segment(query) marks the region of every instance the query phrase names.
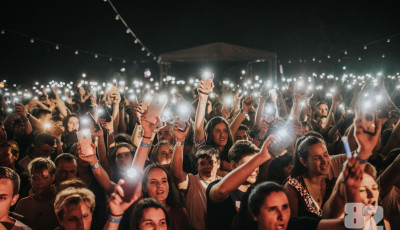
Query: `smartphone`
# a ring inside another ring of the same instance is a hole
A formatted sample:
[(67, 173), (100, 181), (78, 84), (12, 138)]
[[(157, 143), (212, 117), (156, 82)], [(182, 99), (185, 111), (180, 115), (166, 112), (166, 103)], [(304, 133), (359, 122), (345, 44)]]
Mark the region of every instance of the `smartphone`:
[(119, 92), (118, 88), (117, 87), (117, 83), (115, 82), (111, 88), (109, 93), (111, 98), (117, 97), (116, 96)]
[(207, 92), (211, 90), (212, 83), (214, 78), (214, 74), (210, 72), (207, 71), (203, 73), (201, 77), (201, 81), (203, 82), (204, 90), (208, 91)]
[(286, 131), (283, 129), (273, 133), (280, 138), (280, 141), (278, 142), (272, 142), (268, 148), (269, 152), (274, 156), (276, 157), (280, 155), (289, 145), (291, 141), (291, 139), (288, 133), (288, 131)]
[(81, 147), (82, 154), (83, 156), (87, 156), (94, 155), (95, 154), (91, 145), (92, 141), (91, 133), (89, 129), (82, 129), (81, 131), (77, 131), (77, 133), (78, 141)]
[(49, 99), (56, 99), (56, 95), (55, 95), (53, 90), (51, 87), (48, 92), (47, 90), (47, 94)]
[(264, 108), (264, 112), (263, 115), (266, 116), (275, 117), (276, 113), (276, 110), (273, 104), (271, 103), (267, 103)]
[(141, 176), (139, 172), (134, 168), (133, 169), (132, 167), (127, 170), (126, 171), (124, 177), (123, 175), (124, 182), (121, 186), (124, 192), (124, 197), (122, 197), (122, 200), (125, 202), (130, 202), (130, 201), (136, 190), (140, 181), (141, 181)]
[(147, 116), (146, 120), (151, 123), (155, 125), (157, 121), (157, 117), (159, 117), (167, 103), (168, 99), (166, 96), (163, 96), (155, 93), (149, 105), (147, 112)]
[(376, 113), (372, 111), (361, 111), (361, 125), (364, 133), (366, 133), (370, 135), (375, 135), (376, 133), (376, 124), (377, 126), (376, 119)]
[(93, 116), (90, 112), (87, 112), (83, 117), (81, 120), (82, 120), (82, 124), (81, 125), (82, 127), (90, 130), (91, 131), (96, 132), (100, 130), (100, 126), (97, 123)]
[(111, 115), (108, 110), (105, 106), (104, 106), (99, 107), (101, 108), (101, 113), (100, 111), (99, 116), (101, 119), (105, 119), (106, 122), (110, 122), (111, 120)]
[(179, 116), (178, 117), (179, 125), (178, 130), (184, 132), (186, 131), (188, 122), (190, 118), (190, 115), (188, 114), (183, 114)]

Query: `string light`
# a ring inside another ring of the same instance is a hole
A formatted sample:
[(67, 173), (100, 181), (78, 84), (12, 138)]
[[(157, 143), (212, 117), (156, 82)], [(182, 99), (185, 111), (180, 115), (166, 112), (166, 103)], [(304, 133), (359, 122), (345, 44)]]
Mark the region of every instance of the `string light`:
[(35, 41), (32, 37), (30, 40), (30, 43), (34, 43)]
[(59, 50), (59, 45), (56, 45), (55, 48), (57, 50)]
[(93, 56), (97, 59), (98, 58), (98, 54), (96, 54)]
[[(135, 44), (140, 43), (142, 46), (141, 50), (144, 51), (146, 50), (147, 52), (147, 56), (151, 56), (152, 54), (155, 58), (156, 57), (149, 49), (144, 46), (144, 45), (138, 38), (130, 28), (126, 22), (119, 13), (114, 5), (111, 0), (107, 0), (107, 1), (115, 13), (116, 14), (115, 18), (116, 20), (120, 20), (123, 25), (124, 25), (126, 29), (126, 33), (131, 34), (134, 38), (135, 39), (134, 42)], [(155, 60), (157, 59), (152, 58)]]
[(76, 54), (74, 55), (76, 55), (80, 54), (79, 53), (78, 49), (77, 51), (76, 49), (74, 53)]

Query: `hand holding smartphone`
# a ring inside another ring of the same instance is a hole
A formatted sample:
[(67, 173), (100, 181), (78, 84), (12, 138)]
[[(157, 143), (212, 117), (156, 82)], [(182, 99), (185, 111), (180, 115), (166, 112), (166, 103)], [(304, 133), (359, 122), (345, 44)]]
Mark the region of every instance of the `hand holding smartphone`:
[(129, 203), (131, 200), (137, 188), (140, 181), (141, 176), (139, 172), (134, 168), (132, 167), (127, 170), (126, 170), (125, 174), (123, 178), (124, 179), (124, 183), (120, 185), (124, 192), (124, 197), (121, 197), (123, 201)]
[(200, 92), (206, 94), (210, 93), (210, 92), (212, 88), (212, 84), (214, 79), (214, 74), (210, 72), (206, 71), (202, 74), (201, 79), (201, 80), (203, 87), (204, 92)]
[(80, 144), (81, 148), (82, 156), (90, 156), (95, 154), (93, 149), (91, 145), (92, 144), (92, 140), (91, 133), (89, 129), (84, 129), (82, 130), (77, 132), (78, 142)]
[(151, 123), (154, 124), (158, 123), (157, 122), (157, 119), (161, 114), (168, 100), (166, 96), (163, 96), (158, 94), (154, 94), (149, 106), (147, 112), (146, 120)]
[(81, 126), (84, 128), (88, 129), (93, 132), (96, 132), (100, 130), (100, 126), (97, 123), (93, 116), (90, 112), (87, 112), (83, 117), (81, 120)]
[(106, 122), (110, 122), (111, 120), (111, 115), (106, 107), (107, 106), (101, 106), (100, 109), (99, 116), (100, 118), (105, 120)]

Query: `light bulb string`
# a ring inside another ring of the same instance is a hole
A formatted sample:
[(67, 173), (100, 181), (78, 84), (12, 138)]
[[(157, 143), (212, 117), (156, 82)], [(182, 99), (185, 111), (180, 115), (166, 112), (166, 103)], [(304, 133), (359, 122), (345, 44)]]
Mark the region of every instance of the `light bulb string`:
[(34, 40), (34, 42), (39, 42), (51, 45), (52, 46), (58, 46), (57, 49), (61, 49), (69, 50), (90, 55), (97, 55), (97, 57), (101, 57), (106, 58), (113, 60), (119, 60), (122, 62), (128, 62), (126, 61), (133, 62), (139, 62), (144, 63), (142, 62), (146, 62), (149, 60), (133, 60), (126, 58), (113, 56), (106, 54), (98, 52), (90, 51), (74, 47), (60, 43), (33, 36), (25, 33), (6, 28), (2, 27), (2, 31), (5, 33), (0, 36), (4, 36), (6, 34), (12, 34), (17, 35), (21, 37), (23, 37)]
[(158, 57), (153, 52), (148, 49), (138, 37), (132, 30), (123, 18), (114, 5), (111, 0), (107, 0), (107, 1), (115, 13), (117, 17), (118, 15), (118, 21), (119, 19), (128, 31), (129, 29), (129, 35), (130, 33), (133, 37), (135, 41), (135, 43), (137, 43), (141, 45), (143, 50), (141, 51), (146, 51), (151, 55), (154, 57)]

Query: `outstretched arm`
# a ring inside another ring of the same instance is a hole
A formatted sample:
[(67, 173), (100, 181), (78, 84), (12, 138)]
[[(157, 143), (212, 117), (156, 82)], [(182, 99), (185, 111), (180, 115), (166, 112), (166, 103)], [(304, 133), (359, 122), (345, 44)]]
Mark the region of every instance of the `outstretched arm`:
[(277, 137), (271, 135), (265, 142), (260, 152), (247, 162), (237, 167), (224, 177), (224, 178), (211, 188), (209, 196), (211, 201), (217, 203), (222, 201), (226, 199), (229, 195), (232, 192), (245, 182), (247, 178), (251, 175), (253, 171), (257, 168), (263, 163), (271, 158), (271, 156), (268, 150), (268, 147), (272, 141)]
[(213, 87), (213, 83), (211, 89), (207, 91), (203, 85), (203, 81), (200, 81), (198, 90), (199, 94), (199, 98), (195, 119), (194, 134), (196, 139), (199, 140), (203, 140), (204, 138), (204, 132), (205, 112), (207, 103), (208, 95)]
[[(188, 178), (187, 174), (183, 171), (183, 153), (184, 145), (180, 144), (178, 145), (176, 144), (175, 146), (171, 164), (172, 173), (179, 189), (181, 189), (186, 190), (188, 186)], [(176, 138), (176, 143), (185, 143), (184, 142), (187, 134), (189, 130), (189, 123), (187, 123), (187, 127), (185, 131), (183, 132), (178, 129), (179, 125), (179, 121), (174, 123), (173, 128), (174, 135)]]

